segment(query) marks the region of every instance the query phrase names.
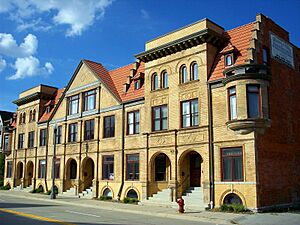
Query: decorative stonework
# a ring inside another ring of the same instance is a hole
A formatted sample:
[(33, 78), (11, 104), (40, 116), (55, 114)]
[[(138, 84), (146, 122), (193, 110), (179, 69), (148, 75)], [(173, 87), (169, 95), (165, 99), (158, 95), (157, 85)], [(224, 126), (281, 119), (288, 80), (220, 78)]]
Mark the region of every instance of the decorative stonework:
[(192, 98), (197, 98), (198, 96), (198, 92), (196, 91), (188, 91), (190, 92), (185, 92), (181, 94), (180, 95), (180, 99), (181, 101), (185, 100), (194, 99)]
[(159, 146), (164, 146), (172, 144), (174, 144), (174, 138), (169, 135), (167, 136), (161, 136), (151, 137), (150, 140), (150, 145), (151, 147), (156, 146), (154, 147)]
[(166, 96), (160, 96), (162, 97), (158, 97), (154, 99), (152, 99), (151, 104), (153, 106), (159, 105), (168, 104), (168, 97)]
[(198, 133), (191, 133), (183, 134), (179, 135), (178, 142), (180, 144), (192, 144), (198, 142), (202, 142), (204, 139), (204, 134), (202, 133), (196, 132)]

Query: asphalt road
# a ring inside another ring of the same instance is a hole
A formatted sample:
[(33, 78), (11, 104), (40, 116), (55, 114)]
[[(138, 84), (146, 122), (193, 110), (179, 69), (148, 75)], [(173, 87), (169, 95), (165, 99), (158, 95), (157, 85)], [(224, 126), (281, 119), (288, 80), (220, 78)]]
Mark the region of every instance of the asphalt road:
[(37, 225), (35, 224), (44, 225), (62, 224), (65, 225), (94, 225), (99, 224), (104, 225), (108, 224), (119, 225), (123, 224), (134, 225), (138, 224), (153, 225), (198, 225), (211, 224), (211, 223), (187, 221), (183, 220), (142, 215), (122, 212), (118, 212), (110, 210), (86, 208), (87, 207), (77, 206), (63, 205), (35, 200), (29, 200), (2, 195), (0, 199), (0, 225)]

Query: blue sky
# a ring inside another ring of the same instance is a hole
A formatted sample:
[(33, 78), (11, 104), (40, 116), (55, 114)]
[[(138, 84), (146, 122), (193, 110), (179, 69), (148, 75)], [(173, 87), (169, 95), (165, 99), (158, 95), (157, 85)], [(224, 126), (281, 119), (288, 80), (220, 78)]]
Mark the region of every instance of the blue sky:
[(290, 32), (290, 39), (292, 43), (300, 47), (300, 0), (229, 1), (223, 0), (206, 1), (198, 0), (187, 0), (183, 1), (175, 0), (57, 0), (49, 1), (31, 0), (0, 0), (0, 110), (16, 111), (16, 106), (11, 102), (18, 98), (19, 93), (40, 83), (60, 87), (66, 86), (81, 59), (88, 59), (102, 63), (109, 70), (134, 62), (134, 54), (142, 52), (146, 41), (173, 30), (204, 18), (208, 18), (222, 26), (227, 30), (254, 21), (256, 13), (263, 13)]

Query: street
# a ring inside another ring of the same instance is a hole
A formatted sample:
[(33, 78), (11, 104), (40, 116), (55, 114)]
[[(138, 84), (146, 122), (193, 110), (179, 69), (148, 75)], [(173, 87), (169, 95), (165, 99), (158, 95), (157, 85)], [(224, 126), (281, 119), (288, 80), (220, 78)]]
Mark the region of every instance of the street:
[(110, 210), (86, 208), (87, 207), (56, 204), (54, 200), (51, 204), (36, 200), (30, 200), (1, 195), (0, 198), (0, 225), (14, 225), (18, 224), (27, 225), (33, 225), (37, 224), (41, 225), (52, 224), (59, 224), (70, 225), (74, 224), (81, 225), (93, 225), (99, 224), (103, 225), (108, 224), (126, 224), (130, 225), (139, 224), (155, 225), (159, 224), (164, 225), (173, 225), (192, 224), (199, 225), (210, 224), (212, 223), (187, 221), (183, 220), (150, 216), (128, 213), (114, 211)]

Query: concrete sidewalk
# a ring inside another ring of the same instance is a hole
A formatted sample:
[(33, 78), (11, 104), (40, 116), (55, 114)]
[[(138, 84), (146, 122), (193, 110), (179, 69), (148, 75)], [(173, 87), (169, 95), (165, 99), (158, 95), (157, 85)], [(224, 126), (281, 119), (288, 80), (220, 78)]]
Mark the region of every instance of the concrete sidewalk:
[(177, 219), (182, 219), (188, 221), (193, 221), (206, 222), (216, 224), (283, 224), (277, 222), (281, 221), (285, 221), (284, 225), (291, 224), (300, 224), (300, 214), (290, 214), (292, 213), (280, 214), (269, 213), (259, 214), (241, 214), (227, 213), (203, 211), (194, 211), (188, 210), (183, 214), (179, 214), (176, 209), (172, 208), (141, 205), (128, 204), (111, 202), (106, 201), (82, 199), (71, 197), (58, 196), (56, 200), (51, 200), (49, 195), (39, 194), (33, 194), (24, 192), (10, 191), (0, 191), (0, 198), (2, 194), (3, 195), (22, 198), (28, 199), (37, 200), (59, 204), (70, 205), (96, 209), (102, 209), (120, 212), (132, 213), (135, 214)]

